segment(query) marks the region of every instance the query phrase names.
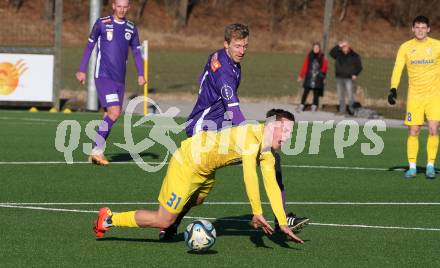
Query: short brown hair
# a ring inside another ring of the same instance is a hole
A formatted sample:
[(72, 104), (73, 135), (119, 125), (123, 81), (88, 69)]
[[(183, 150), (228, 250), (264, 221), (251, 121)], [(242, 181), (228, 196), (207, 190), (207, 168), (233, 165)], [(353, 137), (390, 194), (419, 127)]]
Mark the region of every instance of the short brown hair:
[(270, 109), (266, 114), (266, 118), (269, 118), (275, 116), (275, 117), (277, 121), (282, 119), (283, 118), (295, 122), (295, 118), (293, 114), (291, 112), (281, 109)]
[(243, 24), (238, 23), (234, 23), (236, 24), (233, 24), (226, 26), (225, 31), (225, 40), (228, 44), (230, 43), (232, 39), (236, 39), (240, 40), (244, 39), (249, 36), (249, 30), (248, 26)]

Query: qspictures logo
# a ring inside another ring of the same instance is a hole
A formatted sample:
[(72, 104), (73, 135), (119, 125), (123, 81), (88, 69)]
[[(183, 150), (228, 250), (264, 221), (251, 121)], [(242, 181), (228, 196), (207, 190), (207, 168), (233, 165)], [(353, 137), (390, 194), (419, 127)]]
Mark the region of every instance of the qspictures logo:
[(14, 92), (17, 88), (19, 84), (20, 78), (23, 74), (28, 68), (23, 60), (18, 60), (15, 64), (8, 62), (0, 62), (0, 95), (8, 95)]

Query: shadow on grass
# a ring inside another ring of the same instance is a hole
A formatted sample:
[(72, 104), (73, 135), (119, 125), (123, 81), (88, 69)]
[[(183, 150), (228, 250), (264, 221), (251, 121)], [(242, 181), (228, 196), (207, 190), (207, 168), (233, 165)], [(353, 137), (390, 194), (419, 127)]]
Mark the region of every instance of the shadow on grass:
[[(257, 247), (261, 248), (274, 249), (266, 245), (263, 238), (266, 236), (273, 242), (277, 244), (281, 247), (296, 250), (302, 250), (298, 247), (292, 247), (295, 243), (283, 233), (277, 232), (270, 236), (268, 236), (261, 230), (256, 230), (251, 227), (250, 222), (252, 218), (252, 215), (244, 215), (240, 216), (235, 216), (220, 218), (216, 219), (212, 224), (215, 226), (217, 237), (226, 236), (238, 236), (249, 237), (250, 241)], [(183, 233), (178, 233), (176, 236), (168, 240), (164, 240), (141, 238), (106, 237), (95, 239), (98, 241), (120, 241), (127, 242), (150, 243), (172, 243), (184, 241)], [(187, 251), (191, 254), (199, 254), (206, 255), (217, 254), (217, 251), (213, 250), (209, 250), (205, 252), (201, 252)], [(310, 240), (303, 240), (306, 242)], [(180, 228), (185, 228), (181, 226)]]
[[(132, 161), (133, 159), (129, 153), (115, 153), (113, 154), (107, 154), (111, 162), (123, 162)], [(159, 155), (155, 153), (145, 152), (139, 154), (142, 158), (147, 157), (153, 159), (159, 159)]]
[[(408, 166), (393, 166), (395, 167), (391, 167), (387, 170), (392, 171), (400, 171), (404, 172), (408, 170), (409, 169)], [(426, 167), (424, 166), (417, 166), (416, 169), (417, 169), (417, 173), (426, 173)], [(436, 173), (439, 173), (439, 169), (436, 168)]]
[(216, 229), (217, 236), (249, 236), (250, 241), (254, 243), (256, 247), (272, 249), (272, 247), (267, 246), (264, 242), (263, 237), (267, 236), (270, 240), (275, 243), (284, 248), (290, 248), (296, 250), (302, 250), (299, 248), (290, 246), (295, 244), (295, 242), (291, 241), (285, 234), (280, 232), (276, 232), (272, 235), (268, 237), (261, 229), (257, 230), (253, 229), (250, 224), (253, 215), (243, 215), (241, 216), (234, 216), (230, 217), (218, 218), (213, 224)]
[(170, 243), (183, 241), (183, 233), (181, 234), (179, 234), (172, 239), (168, 240), (163, 240), (147, 238), (136, 238), (116, 237), (111, 237), (97, 238), (96, 241), (116, 241), (129, 242), (148, 243)]

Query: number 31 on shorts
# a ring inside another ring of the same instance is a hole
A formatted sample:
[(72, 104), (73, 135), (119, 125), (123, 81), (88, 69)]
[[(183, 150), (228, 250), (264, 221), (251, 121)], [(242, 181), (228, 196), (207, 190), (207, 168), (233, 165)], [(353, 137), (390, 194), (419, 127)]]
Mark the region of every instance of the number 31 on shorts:
[[(172, 191), (170, 199), (168, 200), (166, 204), (171, 208), (176, 209), (177, 209), (177, 208), (181, 201), (181, 197), (178, 196), (173, 192)], [(177, 203), (176, 201), (177, 199)]]

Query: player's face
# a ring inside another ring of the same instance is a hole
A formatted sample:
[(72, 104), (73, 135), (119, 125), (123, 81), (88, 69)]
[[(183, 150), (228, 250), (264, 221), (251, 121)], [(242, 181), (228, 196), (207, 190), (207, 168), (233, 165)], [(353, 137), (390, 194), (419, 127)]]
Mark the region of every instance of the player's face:
[(244, 56), (248, 47), (248, 37), (247, 37), (243, 39), (232, 39), (230, 43), (224, 42), (225, 50), (226, 48), (227, 53), (230, 57), (235, 63), (240, 63)]
[(119, 20), (123, 20), (125, 17), (130, 7), (129, 2), (128, 0), (115, 0), (112, 5), (113, 10), (114, 14), (114, 17)]
[(279, 150), (284, 143), (291, 138), (294, 122), (284, 118), (280, 120), (274, 121), (272, 148), (274, 150)]
[(420, 23), (416, 22), (414, 26), (412, 28), (412, 32), (413, 30), (416, 39), (421, 41), (426, 39), (430, 31), (430, 27), (426, 26), (428, 25), (424, 23)]

